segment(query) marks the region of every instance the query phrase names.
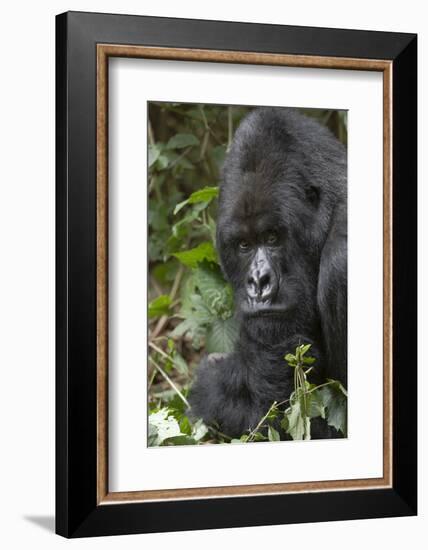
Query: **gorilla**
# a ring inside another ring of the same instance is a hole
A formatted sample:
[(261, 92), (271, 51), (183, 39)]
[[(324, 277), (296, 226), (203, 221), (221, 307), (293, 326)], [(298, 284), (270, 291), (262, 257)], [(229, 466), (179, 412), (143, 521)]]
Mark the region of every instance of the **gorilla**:
[[(231, 437), (237, 437), (255, 427), (274, 401), (281, 402), (288, 399), (294, 388), (293, 380), (294, 370), (285, 364), (284, 355), (294, 351), (298, 343), (311, 343), (310, 354), (317, 359), (310, 381), (321, 384), (328, 376), (347, 384), (347, 156), (345, 148), (328, 129), (294, 109), (282, 108), (256, 108), (244, 118), (237, 130), (224, 164), (220, 187), (216, 242), (222, 269), (234, 292), (236, 315), (239, 325), (239, 336), (232, 354), (209, 354), (197, 368), (195, 381), (189, 395), (191, 416), (201, 418)], [(313, 439), (339, 437), (338, 433), (320, 419), (312, 419), (311, 431)], [(288, 439), (288, 435), (282, 432), (281, 439)]]

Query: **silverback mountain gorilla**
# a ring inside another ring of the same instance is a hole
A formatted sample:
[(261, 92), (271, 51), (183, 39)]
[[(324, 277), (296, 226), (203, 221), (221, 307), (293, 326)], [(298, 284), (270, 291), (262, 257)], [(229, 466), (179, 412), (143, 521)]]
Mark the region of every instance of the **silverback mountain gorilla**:
[[(190, 394), (191, 414), (217, 426), (223, 432), (232, 437), (237, 437), (255, 427), (274, 401), (281, 402), (288, 399), (293, 389), (293, 369), (286, 366), (284, 355), (295, 350), (299, 343), (312, 343), (311, 354), (317, 359), (311, 381), (321, 383), (326, 377), (338, 379), (346, 386), (347, 382), (347, 159), (345, 147), (323, 126), (293, 109), (277, 108), (259, 108), (246, 116), (237, 130), (229, 153), (225, 161), (220, 191), (217, 226), (217, 246), (223, 271), (234, 290), (236, 316), (239, 322), (239, 337), (233, 353), (208, 355), (200, 365)], [(312, 424), (312, 438), (340, 437), (337, 432), (320, 419), (313, 419)], [(282, 440), (289, 437), (281, 433)]]

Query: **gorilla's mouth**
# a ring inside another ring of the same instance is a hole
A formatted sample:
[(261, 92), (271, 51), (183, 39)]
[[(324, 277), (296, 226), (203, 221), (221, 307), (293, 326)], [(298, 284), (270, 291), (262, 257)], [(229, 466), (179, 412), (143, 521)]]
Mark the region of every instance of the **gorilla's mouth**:
[(248, 300), (246, 303), (241, 306), (241, 310), (245, 317), (271, 317), (280, 316), (282, 317), (290, 313), (291, 308), (287, 307), (282, 304), (273, 304), (269, 302), (252, 301)]

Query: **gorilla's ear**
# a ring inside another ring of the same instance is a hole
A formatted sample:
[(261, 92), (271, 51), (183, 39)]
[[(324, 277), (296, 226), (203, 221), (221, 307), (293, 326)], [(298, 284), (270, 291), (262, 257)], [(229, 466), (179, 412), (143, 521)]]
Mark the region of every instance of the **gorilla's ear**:
[(318, 281), (317, 299), (327, 358), (326, 377), (338, 379), (345, 385), (347, 384), (347, 217), (346, 204), (337, 205), (333, 214), (328, 235), (321, 253)]

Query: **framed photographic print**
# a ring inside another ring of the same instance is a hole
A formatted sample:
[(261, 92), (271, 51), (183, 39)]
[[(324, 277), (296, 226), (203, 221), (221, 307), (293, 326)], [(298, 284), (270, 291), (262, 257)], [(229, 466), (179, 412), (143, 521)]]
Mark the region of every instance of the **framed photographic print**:
[(58, 534), (73, 537), (413, 515), (417, 511), (416, 432), (416, 35), (406, 34), (71, 12), (57, 16), (57, 229), (56, 513)]

